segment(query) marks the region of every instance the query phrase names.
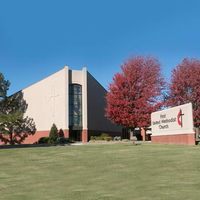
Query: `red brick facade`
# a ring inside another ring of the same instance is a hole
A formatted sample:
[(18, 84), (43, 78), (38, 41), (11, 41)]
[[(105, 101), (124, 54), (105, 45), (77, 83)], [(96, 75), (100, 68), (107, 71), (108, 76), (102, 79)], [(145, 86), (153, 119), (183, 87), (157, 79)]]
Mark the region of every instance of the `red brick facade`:
[[(38, 140), (42, 137), (48, 137), (49, 135), (49, 131), (38, 131), (33, 135), (28, 136), (22, 144), (33, 144), (37, 142), (38, 142)], [(88, 141), (88, 132), (87, 130), (83, 130), (82, 133), (81, 138), (83, 143), (87, 143)], [(69, 130), (64, 130), (64, 135), (67, 139), (69, 136)], [(0, 145), (4, 144), (4, 143), (0, 141)]]
[(88, 141), (88, 131), (87, 130), (83, 130), (82, 133), (82, 141), (83, 143), (87, 143)]
[[(37, 142), (38, 142), (38, 140), (42, 137), (48, 137), (49, 135), (49, 131), (38, 131), (33, 135), (31, 135), (26, 138), (22, 144), (33, 144)], [(64, 130), (64, 134), (67, 139), (69, 136), (69, 132), (68, 130)], [(4, 143), (0, 141), (0, 145), (3, 145)]]
[[(24, 144), (32, 144), (36, 142), (42, 137), (47, 137), (49, 136), (49, 132), (51, 131), (37, 131), (34, 135), (28, 136), (23, 143)], [(67, 130), (63, 130), (64, 132), (65, 137), (67, 137), (68, 139), (69, 135), (69, 131)]]
[(195, 133), (190, 133), (192, 134), (185, 134), (169, 135), (165, 135), (153, 136), (151, 137), (152, 143), (169, 144), (182, 144), (191, 145), (195, 145)]

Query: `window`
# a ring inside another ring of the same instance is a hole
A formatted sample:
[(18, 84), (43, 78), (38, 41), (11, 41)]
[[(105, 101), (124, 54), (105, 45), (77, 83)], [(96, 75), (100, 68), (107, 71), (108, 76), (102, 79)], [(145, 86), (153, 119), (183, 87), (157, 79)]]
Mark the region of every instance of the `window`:
[(77, 84), (70, 84), (69, 87), (69, 126), (73, 129), (81, 129), (82, 127), (82, 86)]

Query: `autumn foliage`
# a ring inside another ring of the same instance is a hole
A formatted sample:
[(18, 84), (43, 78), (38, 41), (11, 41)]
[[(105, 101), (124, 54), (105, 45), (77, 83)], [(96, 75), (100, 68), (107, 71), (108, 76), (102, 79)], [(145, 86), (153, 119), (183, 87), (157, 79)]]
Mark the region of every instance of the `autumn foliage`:
[(146, 127), (150, 125), (150, 117), (151, 113), (155, 111), (160, 107), (162, 103), (161, 98), (161, 94), (164, 84), (163, 78), (161, 77), (160, 66), (159, 62), (155, 58), (149, 57), (142, 57), (138, 56), (131, 59), (124, 63), (121, 68), (123, 72), (115, 74), (113, 81), (109, 86), (109, 90), (106, 97), (107, 100), (106, 115), (110, 120), (119, 125), (132, 128), (137, 127)]
[(170, 87), (169, 96), (169, 100), (168, 102), (170, 106), (175, 106), (191, 102), (193, 106), (194, 124), (196, 127), (200, 127), (200, 60), (194, 59), (184, 59), (172, 72)]

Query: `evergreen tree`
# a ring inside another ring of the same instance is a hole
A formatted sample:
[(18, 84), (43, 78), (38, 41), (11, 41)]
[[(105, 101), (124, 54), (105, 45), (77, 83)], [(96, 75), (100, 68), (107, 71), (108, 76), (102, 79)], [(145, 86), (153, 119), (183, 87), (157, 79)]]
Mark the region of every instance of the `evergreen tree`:
[(49, 136), (49, 144), (56, 144), (58, 139), (58, 130), (55, 124), (53, 124), (50, 131)]
[(0, 73), (0, 100), (4, 99), (5, 98), (7, 94), (7, 90), (9, 89), (10, 83), (7, 79), (6, 81), (2, 73)]
[(23, 94), (21, 91), (9, 97), (7, 95), (7, 90), (9, 89), (9, 85), (10, 85), (9, 81), (5, 80), (4, 76), (0, 73), (0, 140), (4, 142), (6, 144), (21, 144), (25, 139), (27, 136), (35, 134), (36, 130), (35, 124), (32, 118), (26, 117), (24, 115), (28, 106), (23, 98)]

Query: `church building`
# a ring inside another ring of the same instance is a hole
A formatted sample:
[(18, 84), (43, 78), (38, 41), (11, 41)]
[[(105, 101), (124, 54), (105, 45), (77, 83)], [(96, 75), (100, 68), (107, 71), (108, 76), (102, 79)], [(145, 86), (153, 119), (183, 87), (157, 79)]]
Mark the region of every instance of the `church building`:
[(37, 142), (39, 138), (47, 136), (53, 123), (55, 123), (58, 128), (63, 130), (66, 137), (69, 137), (76, 141), (87, 142), (91, 136), (98, 135), (102, 133), (107, 133), (113, 136), (117, 136), (121, 135), (121, 128), (111, 123), (105, 116), (105, 109), (106, 101), (105, 99), (106, 91), (84, 67), (82, 70), (71, 70), (66, 65), (63, 69), (44, 79), (22, 90), (23, 96), (28, 106), (25, 115), (33, 118), (36, 125), (37, 131), (34, 136), (29, 136), (23, 143), (29, 144)]

